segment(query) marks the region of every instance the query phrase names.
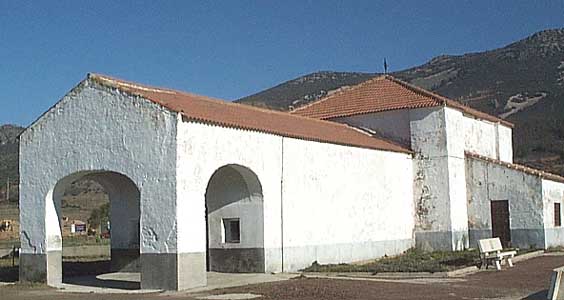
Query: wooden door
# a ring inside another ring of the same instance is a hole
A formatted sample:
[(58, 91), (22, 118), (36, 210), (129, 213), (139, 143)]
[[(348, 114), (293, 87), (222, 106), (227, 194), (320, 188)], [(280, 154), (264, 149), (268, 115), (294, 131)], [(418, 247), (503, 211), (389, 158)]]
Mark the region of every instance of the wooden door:
[(510, 233), (510, 218), (509, 211), (508, 200), (492, 200), (491, 203), (491, 210), (492, 232), (492, 237), (499, 237), (501, 241), (503, 247), (510, 247), (511, 238)]

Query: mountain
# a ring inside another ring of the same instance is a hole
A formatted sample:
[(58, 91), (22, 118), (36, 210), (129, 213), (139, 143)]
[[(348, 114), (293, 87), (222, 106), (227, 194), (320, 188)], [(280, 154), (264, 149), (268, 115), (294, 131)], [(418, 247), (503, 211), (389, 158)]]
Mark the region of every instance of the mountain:
[[(516, 161), (555, 173), (564, 175), (564, 29), (553, 29), (539, 32), (501, 48), (483, 52), (460, 55), (441, 55), (420, 66), (392, 73), (393, 76), (459, 101), (472, 107), (508, 120), (514, 123), (514, 149)], [(253, 95), (236, 100), (236, 102), (284, 110), (294, 108), (316, 100), (339, 89), (354, 85), (378, 75), (373, 73), (337, 72), (324, 71), (310, 74), (294, 79)]]
[(334, 72), (328, 71), (322, 71), (303, 76), (283, 83), (271, 88), (235, 101), (236, 102), (278, 110), (286, 110), (300, 106), (319, 99), (341, 88), (345, 88), (351, 86), (356, 85), (378, 75), (377, 73)]
[(0, 128), (0, 200), (6, 199), (6, 193), (7, 181), (10, 180), (11, 192), (10, 200), (17, 201), (17, 187), (19, 180), (19, 171), (18, 167), (19, 151), (18, 135), (22, 132), (24, 128), (13, 125), (2, 125)]

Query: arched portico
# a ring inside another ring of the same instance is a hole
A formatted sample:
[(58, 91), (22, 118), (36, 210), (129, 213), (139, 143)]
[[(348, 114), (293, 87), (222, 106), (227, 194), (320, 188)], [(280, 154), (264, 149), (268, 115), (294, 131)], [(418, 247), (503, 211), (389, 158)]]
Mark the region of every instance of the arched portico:
[(209, 180), (206, 191), (207, 261), (207, 267), (209, 271), (228, 272), (251, 272), (260, 273), (265, 272), (264, 243), (264, 208), (262, 186), (256, 174), (248, 168), (240, 165), (231, 164), (223, 166), (216, 170)]
[[(109, 171), (80, 171), (67, 176), (61, 179), (50, 189), (45, 198), (45, 218), (43, 223), (45, 230), (45, 242), (42, 249), (34, 249), (34, 253), (43, 250), (44, 254), (31, 256), (24, 253), (22, 257), (22, 266), (19, 271), (21, 280), (40, 281), (46, 281), (48, 285), (56, 286), (62, 283), (62, 244), (61, 221), (63, 216), (61, 210), (61, 201), (66, 189), (74, 182), (83, 179), (87, 179), (95, 181), (101, 185), (108, 195), (110, 201), (111, 245), (111, 271), (140, 272), (140, 203), (140, 193), (135, 183), (125, 175)], [(36, 261), (45, 255), (45, 270), (41, 267), (44, 263)], [(25, 240), (27, 231), (22, 231), (22, 236)]]

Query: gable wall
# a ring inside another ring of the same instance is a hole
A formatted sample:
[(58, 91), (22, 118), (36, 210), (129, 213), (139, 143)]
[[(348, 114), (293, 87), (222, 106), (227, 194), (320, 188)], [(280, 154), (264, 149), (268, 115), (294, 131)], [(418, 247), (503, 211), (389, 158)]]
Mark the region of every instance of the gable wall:
[[(168, 243), (151, 243), (155, 236), (147, 236), (141, 243), (142, 252), (167, 252), (176, 250), (175, 218), (166, 214), (175, 209), (175, 157), (176, 115), (169, 112), (145, 100), (114, 93), (85, 81), (67, 95), (55, 106), (22, 134), (20, 143), (21, 207), (22, 228), (29, 240), (22, 243), (24, 252), (42, 252), (50, 250), (45, 244), (45, 236), (41, 231), (44, 225), (34, 224), (39, 220), (45, 220), (43, 213), (51, 214), (55, 212), (51, 198), (46, 200), (49, 191), (64, 177), (80, 171), (114, 171), (125, 175), (133, 181), (142, 192), (141, 199), (144, 210), (154, 209), (158, 211), (165, 207), (171, 209), (162, 211), (164, 218), (154, 218), (152, 213), (142, 216), (142, 231), (151, 232), (160, 237), (172, 237)], [(55, 236), (59, 234), (58, 224), (47, 224), (48, 235)]]
[[(147, 100), (114, 91), (85, 80), (22, 134), (20, 146), (20, 213), (22, 244), (22, 252), (20, 258), (22, 280), (43, 281), (55, 286), (61, 283), (61, 236), (59, 222), (61, 215), (60, 199), (64, 186), (86, 174), (94, 172), (115, 172), (123, 175), (133, 182), (140, 192), (139, 206), (140, 228), (133, 227), (131, 212), (122, 210), (125, 214), (120, 218), (124, 223), (111, 227), (116, 236), (139, 235), (139, 245), (125, 245), (118, 239), (112, 239), (112, 258), (115, 254), (128, 261), (128, 253), (135, 253), (133, 258), (140, 254), (142, 279), (141, 288), (176, 289), (202, 285), (202, 281), (178, 281), (177, 270), (176, 177), (176, 115)], [(121, 204), (112, 206), (112, 220), (116, 220)], [(103, 180), (109, 180), (114, 185), (120, 183), (101, 173)]]

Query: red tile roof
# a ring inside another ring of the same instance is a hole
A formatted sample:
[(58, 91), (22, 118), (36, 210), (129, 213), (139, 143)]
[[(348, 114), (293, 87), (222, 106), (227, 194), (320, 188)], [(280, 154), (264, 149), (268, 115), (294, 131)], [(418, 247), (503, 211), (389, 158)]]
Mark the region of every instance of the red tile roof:
[(444, 106), (454, 108), (477, 118), (494, 122), (498, 122), (513, 128), (513, 124), (504, 120), (469, 107), (458, 102), (428, 91), (405, 82), (388, 75), (382, 75), (374, 78), (347, 89), (342, 90), (310, 104), (298, 108), (292, 111), (292, 114), (321, 119), (328, 119), (400, 109), (410, 109), (427, 107)]
[(220, 126), (244, 129), (300, 139), (373, 149), (407, 153), (411, 153), (410, 150), (388, 141), (371, 136), (367, 133), (342, 124), (298, 116), (287, 113), (257, 108), (241, 104), (233, 103), (198, 95), (167, 89), (151, 87), (113, 78), (103, 75), (89, 74), (87, 78), (101, 85), (147, 99), (171, 110), (180, 113), (187, 119), (200, 122), (214, 124)]
[(550, 173), (540, 170), (521, 165), (512, 163), (504, 162), (497, 159), (490, 158), (485, 156), (470, 152), (465, 152), (465, 156), (468, 157), (492, 163), (511, 169), (523, 172), (532, 175), (540, 177), (540, 178), (554, 181), (564, 183), (564, 177), (554, 174)]

